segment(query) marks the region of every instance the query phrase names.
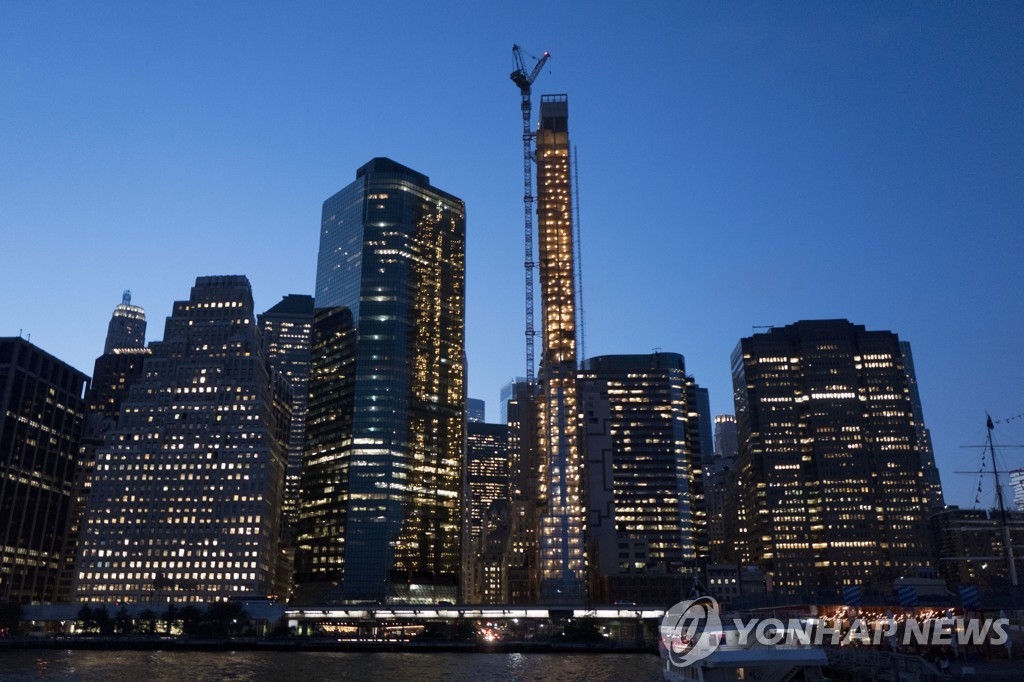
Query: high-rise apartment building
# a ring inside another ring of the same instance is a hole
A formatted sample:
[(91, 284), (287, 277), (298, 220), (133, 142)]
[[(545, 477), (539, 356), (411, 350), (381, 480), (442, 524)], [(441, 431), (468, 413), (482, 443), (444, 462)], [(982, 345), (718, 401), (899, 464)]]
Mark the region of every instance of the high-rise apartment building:
[(126, 290), (120, 303), (113, 311), (104, 346), (104, 353), (95, 360), (92, 381), (86, 393), (86, 415), (76, 473), (76, 492), (65, 540), (64, 560), (65, 569), (62, 577), (58, 600), (64, 603), (71, 600), (75, 576), (75, 566), (79, 537), (89, 495), (96, 455), (108, 435), (119, 423), (122, 402), (128, 395), (130, 388), (142, 374), (144, 361), (152, 352), (145, 346), (146, 319), (144, 309), (131, 303), (131, 292)]
[(76, 466), (85, 413), (84, 391), (89, 377), (22, 338), (0, 338), (0, 602), (38, 603), (56, 601), (63, 567), (62, 553), (69, 514), (74, 502)]
[[(649, 355), (618, 355), (594, 357), (584, 361), (579, 377), (587, 461), (590, 544), (597, 573), (603, 578), (620, 574), (677, 574), (680, 580), (668, 598), (678, 597), (684, 574), (692, 574), (697, 570), (699, 539), (694, 504), (702, 498), (693, 492), (702, 489), (701, 470), (702, 444), (699, 439), (699, 391), (692, 378), (687, 376), (682, 354), (660, 352)], [(629, 599), (625, 594), (606, 594), (608, 600)]]
[(120, 418), (97, 453), (88, 504), (79, 545), (76, 598), (83, 601), (215, 601), (234, 595), (277, 594), (282, 582), (278, 574), (279, 532), (291, 398), (290, 385), (269, 369), (256, 321), (250, 285), (244, 276), (198, 277), (188, 300), (176, 302), (165, 324), (163, 341), (153, 343), (140, 376), (122, 402)]
[(745, 560), (758, 564), (770, 577), (775, 589), (836, 589), (844, 584), (875, 585), (889, 589), (892, 579), (932, 567), (933, 559), (928, 539), (927, 492), (910, 388), (898, 336), (890, 331), (870, 331), (844, 320), (803, 321), (742, 339), (731, 357), (740, 447), (739, 469)]
[(416, 603), (456, 600), (461, 560), (461, 500), (465, 410), (464, 312), (465, 288), (465, 209), (463, 201), (432, 186), (428, 177), (386, 158), (373, 159), (358, 170), (355, 181), (324, 202), (316, 283), (313, 353), (296, 579), (298, 596), (303, 601), (394, 600)]
[(546, 602), (579, 602), (586, 596), (586, 565), (584, 479), (578, 422), (576, 310), (576, 274), (575, 270), (568, 104), (566, 95), (542, 95), (540, 121), (536, 135), (537, 189), (537, 230), (543, 347), (539, 371), (539, 419), (538, 436), (540, 449), (538, 503), (541, 507), (539, 538), (540, 566), (540, 598)]

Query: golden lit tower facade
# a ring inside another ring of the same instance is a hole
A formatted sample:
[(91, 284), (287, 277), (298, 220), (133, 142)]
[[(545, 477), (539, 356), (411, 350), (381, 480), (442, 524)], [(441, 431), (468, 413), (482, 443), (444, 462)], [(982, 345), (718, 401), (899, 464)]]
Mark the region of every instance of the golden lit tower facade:
[(175, 302), (172, 314), (166, 320), (163, 341), (152, 343), (141, 374), (121, 403), (120, 417), (98, 450), (79, 544), (76, 595), (78, 601), (123, 602), (152, 601), (216, 601), (240, 594), (276, 594), (281, 584), (278, 566), (280, 512), (284, 487), (291, 390), (282, 376), (272, 372), (265, 357), (255, 315), (250, 284), (244, 276), (198, 277), (188, 300)]
[(357, 170), (355, 180), (323, 203), (316, 287), (309, 403), (295, 591), (301, 601), (392, 601), (426, 603), (457, 600), (461, 563), (461, 502), (465, 433), (465, 206), (462, 200), (431, 185), (428, 177), (387, 158), (375, 158)]
[(891, 587), (891, 580), (933, 566), (928, 536), (928, 482), (923, 468), (910, 388), (898, 336), (890, 331), (870, 331), (844, 320), (802, 321), (742, 339), (731, 357), (740, 451), (737, 467), (740, 481), (745, 558), (770, 573), (776, 590), (834, 590), (846, 584)]
[(463, 570), (463, 597), (469, 603), (509, 603), (507, 571), (507, 555), (510, 516), (509, 493), (510, 486), (508, 441), (509, 432), (508, 425), (469, 421), (467, 427), (466, 474), (464, 498), (463, 539), (465, 562)]
[(539, 439), (540, 457), (538, 500), (541, 511), (539, 522), (540, 598), (546, 602), (576, 602), (586, 597), (585, 506), (578, 420), (576, 306), (570, 146), (568, 132), (568, 104), (566, 95), (545, 95), (541, 98), (540, 121), (536, 136), (538, 245), (543, 347), (539, 372)]
[[(687, 375), (682, 354), (657, 352), (650, 355), (611, 355), (584, 360), (580, 378), (587, 460), (590, 558), (596, 569), (594, 573), (604, 579), (613, 575), (676, 574), (679, 579), (668, 596), (679, 594), (684, 574), (694, 575), (703, 559), (697, 509), (702, 499), (701, 453), (711, 447), (700, 442), (698, 389), (692, 377)], [(622, 547), (641, 544), (641, 556), (625, 558)], [(602, 600), (629, 600), (629, 595), (600, 591)]]

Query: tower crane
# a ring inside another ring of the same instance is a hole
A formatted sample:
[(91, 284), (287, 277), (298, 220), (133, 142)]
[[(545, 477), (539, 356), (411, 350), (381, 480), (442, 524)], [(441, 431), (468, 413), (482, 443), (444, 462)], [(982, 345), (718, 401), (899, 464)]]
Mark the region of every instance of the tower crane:
[(534, 202), (532, 172), (532, 145), (531, 116), (532, 110), (531, 87), (550, 56), (546, 51), (528, 73), (520, 45), (513, 45), (514, 69), (510, 75), (511, 80), (519, 87), (522, 98), (523, 149), (525, 232), (525, 258), (524, 262), (526, 293), (526, 360), (527, 368), (526, 379), (532, 385), (534, 381), (535, 347), (534, 312), (534, 277), (533, 272), (536, 266), (533, 255), (533, 220)]

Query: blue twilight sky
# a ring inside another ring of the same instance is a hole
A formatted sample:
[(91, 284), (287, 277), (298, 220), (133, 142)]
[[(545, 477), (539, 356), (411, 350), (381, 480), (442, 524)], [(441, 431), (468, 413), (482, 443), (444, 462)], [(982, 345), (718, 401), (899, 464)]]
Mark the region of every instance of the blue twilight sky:
[[(891, 329), (913, 344), (924, 407), (950, 503), (971, 506), (979, 480), (954, 470), (978, 470), (983, 436), (985, 410), (998, 420), (1024, 413), (1024, 307), (1021, 303), (1024, 212), (1024, 3), (1018, 2), (514, 2), (37, 2), (6, 0), (0, 8), (0, 335), (30, 334), (33, 342), (88, 373), (101, 350), (107, 322), (125, 287), (148, 312), (150, 341), (161, 338), (164, 319), (200, 274), (247, 274), (261, 311), (288, 293), (313, 293), (321, 201), (354, 179), (355, 169), (373, 156), (388, 156), (428, 175), (435, 185), (465, 199), (468, 213), (467, 334), (471, 396), (486, 399), (489, 419), (496, 420), (499, 385), (524, 371), (520, 98), (511, 80), (513, 42), (553, 56), (535, 85), (535, 108), (541, 93), (569, 93), (571, 137), (578, 148), (587, 355), (681, 351), (698, 382), (709, 388), (714, 413), (733, 412), (728, 354), (755, 325), (785, 325), (800, 319), (843, 317), (872, 329)], [(1024, 418), (997, 425), (1002, 442), (1024, 443)], [(1024, 466), (1024, 450), (1007, 450), (1007, 466)], [(987, 481), (981, 504), (991, 504), (994, 490)]]

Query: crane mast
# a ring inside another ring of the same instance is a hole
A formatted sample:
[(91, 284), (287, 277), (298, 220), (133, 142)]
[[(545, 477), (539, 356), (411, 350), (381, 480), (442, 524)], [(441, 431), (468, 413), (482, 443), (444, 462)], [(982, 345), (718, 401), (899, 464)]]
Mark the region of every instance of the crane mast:
[(521, 108), (522, 113), (523, 141), (525, 253), (524, 261), (526, 305), (526, 327), (525, 331), (526, 347), (526, 380), (532, 385), (535, 379), (534, 369), (535, 364), (534, 293), (534, 270), (536, 266), (533, 253), (533, 221), (534, 203), (532, 169), (532, 146), (533, 134), (531, 130), (532, 104), (531, 87), (550, 55), (546, 51), (537, 62), (531, 71), (527, 72), (520, 45), (513, 45), (514, 69), (510, 75), (511, 80), (519, 87), (522, 99)]

